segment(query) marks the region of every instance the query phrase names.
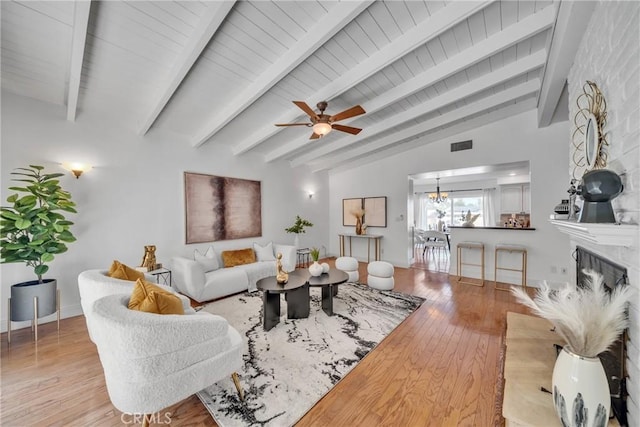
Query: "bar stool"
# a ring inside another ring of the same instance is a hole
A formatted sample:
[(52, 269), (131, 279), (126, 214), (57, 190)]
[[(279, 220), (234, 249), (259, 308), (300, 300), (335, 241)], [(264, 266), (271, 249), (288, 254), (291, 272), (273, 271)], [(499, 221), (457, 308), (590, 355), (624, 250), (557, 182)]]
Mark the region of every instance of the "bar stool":
[[(526, 247), (516, 245), (502, 244), (497, 244), (495, 248), (494, 263), (494, 285), (496, 290), (506, 291), (510, 291), (512, 287), (499, 287), (497, 280), (497, 270), (503, 270), (521, 272), (521, 285), (525, 289), (527, 289), (526, 283), (527, 263), (527, 251)], [(500, 267), (498, 265), (498, 255), (499, 251), (513, 253), (521, 253), (521, 269), (514, 268)]]
[[(484, 274), (485, 267), (484, 256), (484, 244), (481, 242), (462, 241), (457, 244), (457, 270), (458, 282), (462, 283), (481, 287), (484, 286), (485, 275)], [(464, 265), (478, 266), (481, 267), (481, 284), (476, 283), (462, 280), (461, 272), (463, 264)], [(481, 257), (480, 264), (467, 263), (463, 262), (462, 257), (463, 249), (480, 249), (480, 255)]]

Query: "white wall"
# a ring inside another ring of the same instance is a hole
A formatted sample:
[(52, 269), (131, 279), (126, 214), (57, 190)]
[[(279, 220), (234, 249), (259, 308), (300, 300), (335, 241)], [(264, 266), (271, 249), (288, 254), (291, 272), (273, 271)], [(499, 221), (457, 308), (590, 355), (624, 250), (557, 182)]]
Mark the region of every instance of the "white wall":
[[(341, 206), (343, 198), (375, 196), (388, 196), (388, 227), (367, 230), (372, 234), (382, 234), (382, 258), (397, 266), (407, 267), (409, 263), (407, 246), (409, 241), (407, 234), (411, 225), (407, 221), (408, 175), (424, 172), (529, 160), (531, 173), (531, 221), (536, 230), (527, 236), (532, 240), (526, 244), (536, 245), (529, 258), (529, 276), (533, 282), (546, 279), (556, 282), (568, 282), (568, 274), (551, 273), (551, 266), (568, 266), (570, 262), (568, 237), (560, 235), (547, 221), (549, 215), (562, 198), (566, 198), (569, 181), (566, 175), (566, 165), (568, 161), (567, 135), (569, 126), (568, 122), (562, 122), (543, 129), (537, 129), (536, 111), (529, 111), (458, 135), (346, 171), (337, 172), (329, 175), (330, 186), (331, 250), (334, 254), (339, 253), (337, 234), (341, 232), (353, 232), (353, 227), (342, 227)], [(450, 153), (450, 143), (467, 139), (473, 139), (473, 150)], [(366, 247), (360, 248), (354, 242), (354, 253), (359, 259), (366, 258)], [(512, 243), (517, 243), (515, 236)]]
[[(604, 1), (597, 5), (579, 47), (574, 64), (568, 77), (569, 103), (569, 117), (573, 118), (577, 112), (576, 101), (586, 80), (594, 81), (602, 92), (607, 104), (607, 124), (605, 128), (610, 146), (608, 150), (609, 158), (607, 168), (621, 174), (624, 187), (623, 193), (612, 202), (617, 220), (624, 223), (638, 224), (640, 218), (640, 2), (614, 2)], [(627, 386), (630, 396), (628, 403), (629, 426), (640, 426), (640, 333), (640, 249), (638, 243), (640, 237), (637, 232), (632, 247), (595, 245), (581, 240), (572, 240), (572, 249), (578, 244), (627, 268), (630, 284), (637, 290), (629, 312), (631, 323), (629, 330), (627, 369), (629, 376)], [(573, 163), (569, 161), (564, 173), (569, 177), (573, 168)]]
[[(257, 180), (262, 181), (262, 238), (218, 242), (212, 243), (216, 249), (247, 247), (254, 241), (293, 243), (293, 235), (285, 233), (284, 228), (292, 225), (297, 213), (315, 223), (301, 238), (301, 245), (308, 246), (328, 247), (328, 174), (310, 174), (302, 168), (291, 169), (286, 162), (265, 163), (258, 157), (250, 155), (234, 157), (227, 146), (211, 142), (198, 149), (192, 149), (185, 138), (154, 132), (143, 138), (100, 117), (80, 114), (75, 123), (65, 121), (65, 108), (9, 94), (2, 93), (1, 195), (3, 202), (9, 194), (10, 173), (14, 168), (32, 164), (44, 165), (48, 172), (65, 172), (58, 164), (64, 161), (84, 161), (95, 167), (77, 180), (69, 173), (61, 179), (63, 187), (70, 192), (77, 205), (78, 214), (69, 216), (75, 223), (72, 230), (78, 240), (69, 245), (69, 251), (54, 260), (46, 277), (57, 278), (62, 295), (62, 311), (64, 317), (81, 314), (76, 276), (83, 270), (93, 268), (108, 268), (113, 259), (117, 259), (129, 265), (140, 265), (144, 251), (143, 245), (156, 244), (158, 262), (167, 263), (173, 255), (192, 256), (194, 248), (206, 248), (209, 244), (185, 245), (183, 172), (188, 171)], [(32, 270), (21, 264), (1, 264), (0, 310), (4, 313), (12, 284), (34, 279)], [(6, 314), (1, 314), (2, 330), (6, 330)], [(312, 199), (308, 199), (307, 190), (315, 192)], [(25, 326), (15, 323), (12, 328)]]

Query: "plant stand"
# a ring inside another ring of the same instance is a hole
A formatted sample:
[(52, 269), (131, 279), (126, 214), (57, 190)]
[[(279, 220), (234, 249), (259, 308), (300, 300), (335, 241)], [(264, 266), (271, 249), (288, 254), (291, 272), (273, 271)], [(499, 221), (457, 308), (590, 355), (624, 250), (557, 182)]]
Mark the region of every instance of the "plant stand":
[(25, 282), (11, 286), (11, 297), (8, 301), (7, 320), (7, 339), (9, 344), (11, 341), (11, 323), (15, 321), (26, 321), (31, 320), (31, 327), (34, 334), (34, 340), (38, 341), (38, 319), (56, 313), (57, 315), (57, 329), (59, 332), (60, 320), (60, 292), (57, 288), (57, 282), (53, 279), (49, 279), (40, 284), (38, 281)]

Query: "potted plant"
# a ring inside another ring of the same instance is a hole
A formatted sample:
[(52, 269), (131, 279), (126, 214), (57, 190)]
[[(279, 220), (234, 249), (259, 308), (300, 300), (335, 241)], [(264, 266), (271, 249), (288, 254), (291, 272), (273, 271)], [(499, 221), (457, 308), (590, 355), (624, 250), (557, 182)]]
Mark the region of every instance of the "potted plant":
[(314, 247), (310, 250), (310, 253), (311, 257), (314, 262), (310, 267), (309, 265), (309, 271), (312, 276), (320, 276), (323, 272), (323, 267), (318, 262), (320, 251), (318, 248)]
[(554, 406), (563, 426), (606, 425), (608, 419), (610, 406), (610, 393), (606, 375), (598, 355), (608, 350), (628, 325), (626, 310), (631, 293), (630, 286), (617, 286), (610, 292), (606, 291), (602, 276), (596, 272), (584, 270), (587, 280), (579, 287), (566, 287), (560, 290), (551, 290), (545, 282), (538, 291), (534, 300), (524, 290), (513, 288), (513, 292), (519, 301), (531, 308), (535, 313), (547, 319), (555, 326), (555, 330), (566, 342), (556, 361), (552, 378)]
[(307, 220), (302, 218), (298, 215), (296, 215), (296, 219), (293, 226), (284, 229), (288, 233), (295, 233), (294, 245), (299, 249), (299, 234), (306, 232), (304, 227), (312, 227), (314, 224)]
[(355, 232), (358, 236), (362, 234), (363, 219), (365, 214), (365, 210), (361, 208), (360, 208), (351, 212), (351, 213), (356, 219)]
[[(60, 173), (45, 174), (42, 166), (30, 165), (29, 168), (19, 168), (10, 174), (17, 176), (13, 181), (20, 182), (20, 186), (13, 186), (8, 189), (15, 192), (6, 199), (9, 205), (0, 207), (0, 263), (23, 263), (32, 268), (38, 279), (13, 285), (11, 289), (11, 321), (33, 320), (34, 316), (41, 317), (54, 313), (57, 309), (56, 305), (57, 284), (55, 279), (43, 279), (49, 268), (47, 263), (53, 261), (55, 256), (67, 251), (66, 244), (76, 240), (69, 228), (74, 223), (67, 220), (61, 212), (76, 213), (75, 204), (71, 199), (71, 194), (62, 189), (57, 178), (64, 175)], [(34, 312), (33, 297), (38, 297), (38, 313)]]

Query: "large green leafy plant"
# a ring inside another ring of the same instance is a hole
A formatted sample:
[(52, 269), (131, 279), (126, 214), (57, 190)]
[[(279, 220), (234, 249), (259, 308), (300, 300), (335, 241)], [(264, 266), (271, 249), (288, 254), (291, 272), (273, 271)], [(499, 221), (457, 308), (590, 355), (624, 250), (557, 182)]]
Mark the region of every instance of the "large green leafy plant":
[(29, 168), (18, 168), (11, 174), (19, 177), (11, 180), (23, 183), (22, 186), (9, 187), (14, 193), (7, 198), (7, 202), (13, 206), (1, 206), (0, 211), (0, 262), (5, 263), (23, 262), (34, 269), (40, 283), (42, 283), (42, 276), (50, 269), (46, 263), (53, 261), (54, 256), (67, 251), (66, 243), (77, 240), (69, 230), (73, 222), (67, 220), (60, 212), (76, 213), (75, 204), (71, 199), (71, 194), (62, 189), (57, 178), (64, 175), (60, 173), (45, 174), (42, 166), (30, 165)]

